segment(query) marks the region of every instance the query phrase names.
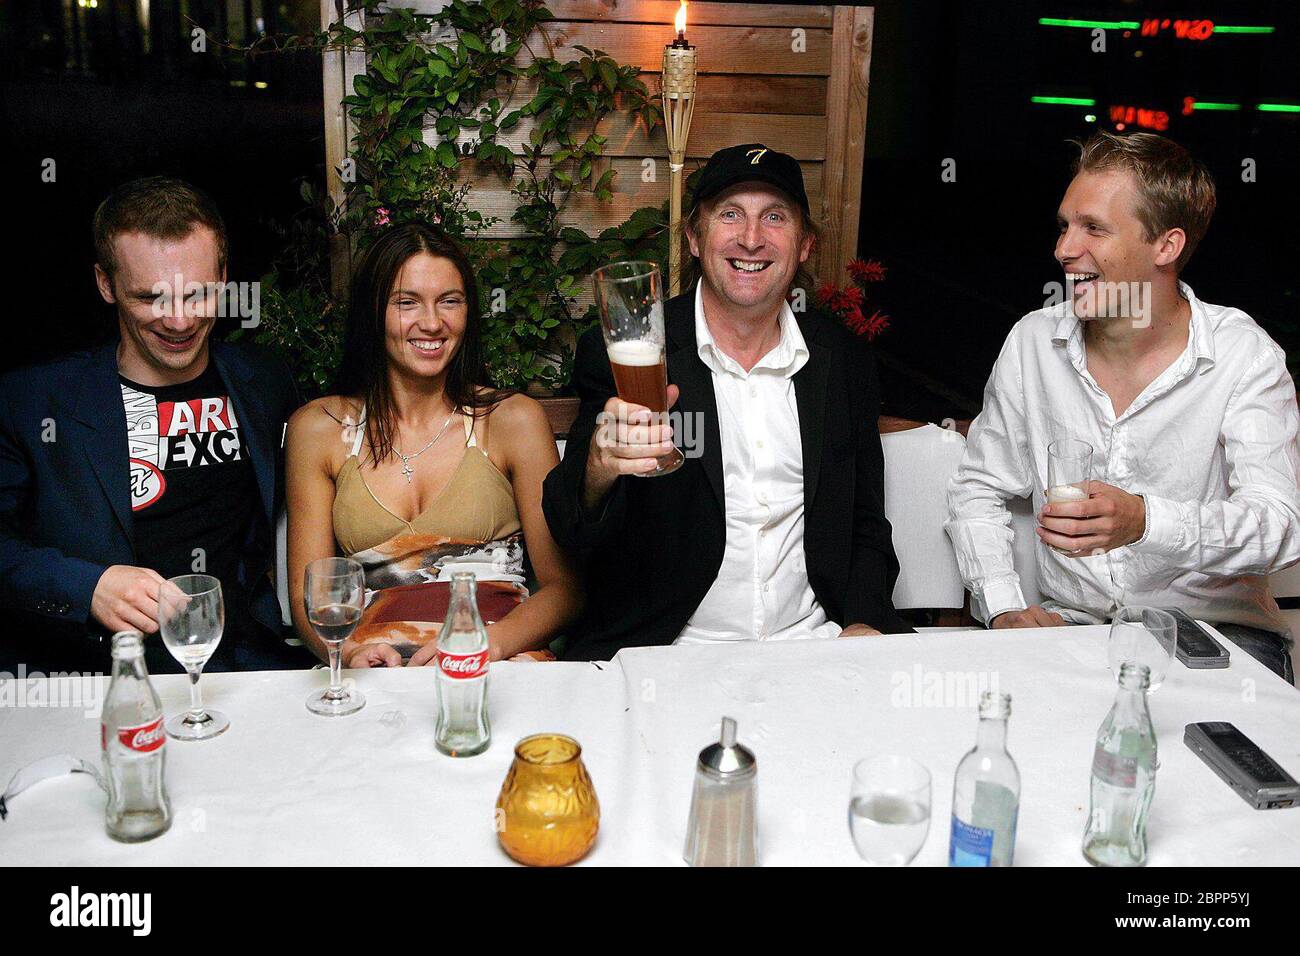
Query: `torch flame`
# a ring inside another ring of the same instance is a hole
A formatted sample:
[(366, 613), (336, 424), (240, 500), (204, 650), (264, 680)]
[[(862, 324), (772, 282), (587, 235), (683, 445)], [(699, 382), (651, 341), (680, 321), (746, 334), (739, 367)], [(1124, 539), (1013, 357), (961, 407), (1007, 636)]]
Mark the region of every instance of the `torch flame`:
[(680, 35), (684, 35), (686, 24), (687, 0), (681, 0), (681, 4), (675, 16), (675, 30)]

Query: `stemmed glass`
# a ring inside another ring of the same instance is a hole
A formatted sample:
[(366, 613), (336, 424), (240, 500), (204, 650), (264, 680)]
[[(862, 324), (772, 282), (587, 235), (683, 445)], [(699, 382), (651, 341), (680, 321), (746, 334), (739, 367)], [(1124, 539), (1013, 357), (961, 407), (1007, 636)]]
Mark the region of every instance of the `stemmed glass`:
[(925, 842), (929, 830), (931, 798), (931, 775), (923, 765), (907, 756), (886, 755), (860, 761), (854, 766), (848, 817), (851, 835), (859, 856), (871, 864), (883, 866), (905, 866), (913, 860)]
[(341, 716), (358, 712), (365, 704), (365, 697), (354, 688), (344, 688), (341, 677), (341, 647), (358, 625), (364, 608), (365, 594), (364, 570), (357, 561), (346, 558), (325, 558), (311, 562), (306, 569), (304, 598), (308, 619), (316, 633), (327, 646), (330, 666), (330, 687), (322, 693), (313, 693), (306, 701), (307, 708), (315, 714), (330, 716)]
[(217, 578), (202, 573), (172, 577), (159, 588), (159, 623), (163, 641), (174, 658), (184, 667), (190, 678), (191, 704), (189, 711), (166, 719), (165, 729), (170, 736), (182, 740), (199, 740), (214, 737), (227, 730), (231, 722), (223, 712), (204, 709), (199, 684), (202, 669), (220, 643), (224, 625), (224, 609), (221, 585)]
[(1108, 644), (1108, 663), (1117, 680), (1123, 663), (1131, 662), (1147, 666), (1151, 672), (1148, 694), (1158, 689), (1165, 679), (1176, 650), (1177, 625), (1172, 615), (1157, 608), (1138, 606), (1128, 606), (1119, 609), (1112, 620)]

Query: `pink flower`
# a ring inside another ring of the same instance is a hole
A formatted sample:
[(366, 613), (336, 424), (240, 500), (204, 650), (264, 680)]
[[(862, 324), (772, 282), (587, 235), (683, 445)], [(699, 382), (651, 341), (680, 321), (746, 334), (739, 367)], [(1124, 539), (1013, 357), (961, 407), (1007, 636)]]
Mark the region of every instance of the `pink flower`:
[(376, 226), (386, 226), (390, 224), (390, 218), (388, 210), (383, 207), (379, 207), (376, 211)]

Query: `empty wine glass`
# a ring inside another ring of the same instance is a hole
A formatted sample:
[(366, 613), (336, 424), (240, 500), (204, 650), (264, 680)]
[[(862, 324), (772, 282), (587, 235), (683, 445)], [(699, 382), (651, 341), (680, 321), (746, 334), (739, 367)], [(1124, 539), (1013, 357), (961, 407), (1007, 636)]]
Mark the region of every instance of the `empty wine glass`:
[(903, 756), (887, 755), (862, 760), (854, 766), (848, 817), (850, 830), (858, 855), (869, 863), (881, 866), (905, 866), (913, 860), (925, 842), (930, 822), (931, 778), (929, 771), (919, 762)]
[(1118, 610), (1112, 620), (1108, 644), (1108, 664), (1117, 680), (1123, 663), (1131, 662), (1147, 666), (1151, 672), (1148, 694), (1158, 689), (1164, 681), (1175, 653), (1177, 625), (1172, 615), (1157, 608), (1138, 606), (1128, 606)]
[(204, 709), (199, 684), (202, 669), (220, 643), (224, 625), (224, 609), (221, 585), (217, 578), (204, 574), (190, 574), (172, 578), (164, 582), (159, 593), (159, 626), (164, 643), (174, 658), (184, 667), (190, 678), (191, 704), (189, 711), (167, 719), (164, 726), (168, 735), (181, 740), (198, 740), (214, 737), (227, 730), (231, 722), (223, 712)]
[(307, 699), (306, 706), (313, 713), (330, 716), (348, 715), (359, 711), (365, 704), (365, 697), (354, 688), (344, 688), (341, 677), (341, 647), (359, 623), (365, 602), (364, 570), (357, 561), (346, 558), (325, 558), (311, 562), (306, 569), (304, 598), (308, 619), (316, 633), (327, 646), (330, 668), (330, 687), (322, 693), (314, 693)]

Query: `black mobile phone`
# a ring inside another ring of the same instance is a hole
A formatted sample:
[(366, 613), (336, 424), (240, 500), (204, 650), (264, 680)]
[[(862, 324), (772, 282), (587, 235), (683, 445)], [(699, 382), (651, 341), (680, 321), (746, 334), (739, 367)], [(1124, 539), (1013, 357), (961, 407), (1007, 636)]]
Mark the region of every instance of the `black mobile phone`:
[(1177, 625), (1176, 654), (1179, 661), (1189, 668), (1202, 669), (1225, 668), (1229, 666), (1230, 654), (1208, 631), (1181, 610), (1172, 608), (1167, 611), (1174, 617)]
[(1300, 785), (1266, 753), (1232, 724), (1227, 722), (1200, 722), (1186, 725), (1184, 741), (1209, 767), (1249, 804), (1257, 809), (1285, 808), (1300, 805)]

